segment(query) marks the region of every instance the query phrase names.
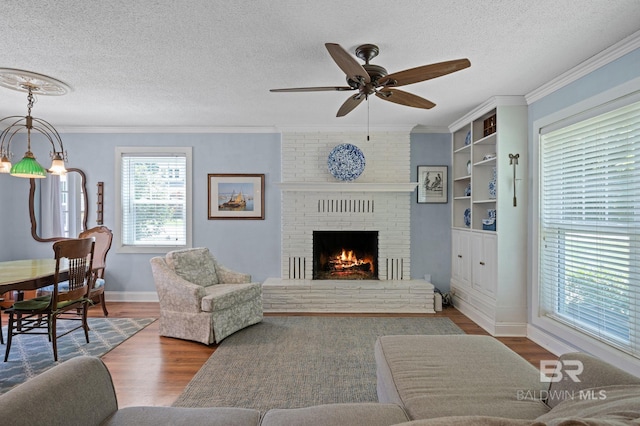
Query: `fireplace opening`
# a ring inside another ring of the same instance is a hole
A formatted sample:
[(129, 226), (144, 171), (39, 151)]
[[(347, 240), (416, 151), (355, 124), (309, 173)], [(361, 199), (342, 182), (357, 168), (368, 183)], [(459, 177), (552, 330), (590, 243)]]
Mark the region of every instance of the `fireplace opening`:
[(378, 231), (313, 231), (313, 280), (341, 279), (350, 280), (365, 280), (378, 279), (377, 265), (378, 253)]

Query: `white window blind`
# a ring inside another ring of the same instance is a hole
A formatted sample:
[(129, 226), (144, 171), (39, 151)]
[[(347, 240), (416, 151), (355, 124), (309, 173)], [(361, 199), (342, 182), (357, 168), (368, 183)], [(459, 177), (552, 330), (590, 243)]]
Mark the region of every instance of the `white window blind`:
[(162, 246), (179, 247), (187, 245), (187, 184), (187, 156), (183, 153), (123, 153), (121, 157), (121, 199), (122, 215), (121, 222), (123, 246)]
[(603, 342), (640, 357), (639, 305), (640, 281), (640, 101), (603, 114), (545, 133), (540, 137), (540, 192), (539, 315), (551, 318)]

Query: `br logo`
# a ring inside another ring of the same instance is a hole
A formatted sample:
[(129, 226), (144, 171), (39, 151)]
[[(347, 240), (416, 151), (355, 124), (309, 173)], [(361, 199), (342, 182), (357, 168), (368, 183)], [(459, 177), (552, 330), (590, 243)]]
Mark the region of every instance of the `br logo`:
[(580, 382), (579, 375), (583, 372), (584, 368), (583, 363), (578, 360), (570, 360), (566, 359), (562, 361), (558, 360), (540, 360), (540, 382), (558, 382), (562, 381), (564, 377), (567, 377), (574, 382)]

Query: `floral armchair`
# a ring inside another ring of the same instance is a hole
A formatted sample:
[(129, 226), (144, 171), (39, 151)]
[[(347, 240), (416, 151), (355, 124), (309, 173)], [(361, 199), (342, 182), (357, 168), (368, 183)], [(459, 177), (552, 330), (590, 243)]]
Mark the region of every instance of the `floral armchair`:
[(152, 271), (160, 302), (160, 335), (195, 341), (207, 344), (218, 343), (226, 337), (247, 326), (261, 322), (263, 317), (262, 304), (262, 289), (260, 283), (252, 283), (250, 275), (233, 271), (221, 265), (211, 254), (208, 248), (193, 248), (168, 252), (165, 257), (155, 257), (150, 260)]

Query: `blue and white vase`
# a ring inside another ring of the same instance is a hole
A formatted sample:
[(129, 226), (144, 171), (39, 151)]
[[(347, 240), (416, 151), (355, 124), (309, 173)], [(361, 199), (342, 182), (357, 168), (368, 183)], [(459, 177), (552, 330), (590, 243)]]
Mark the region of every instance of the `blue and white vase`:
[(471, 210), (470, 208), (466, 208), (464, 212), (464, 223), (466, 227), (470, 227), (471, 223)]
[(491, 180), (490, 180), (488, 185), (489, 193), (489, 198), (491, 199), (495, 199), (496, 197), (497, 188), (497, 184), (496, 180), (497, 176), (496, 168), (494, 167), (493, 167), (493, 172)]

